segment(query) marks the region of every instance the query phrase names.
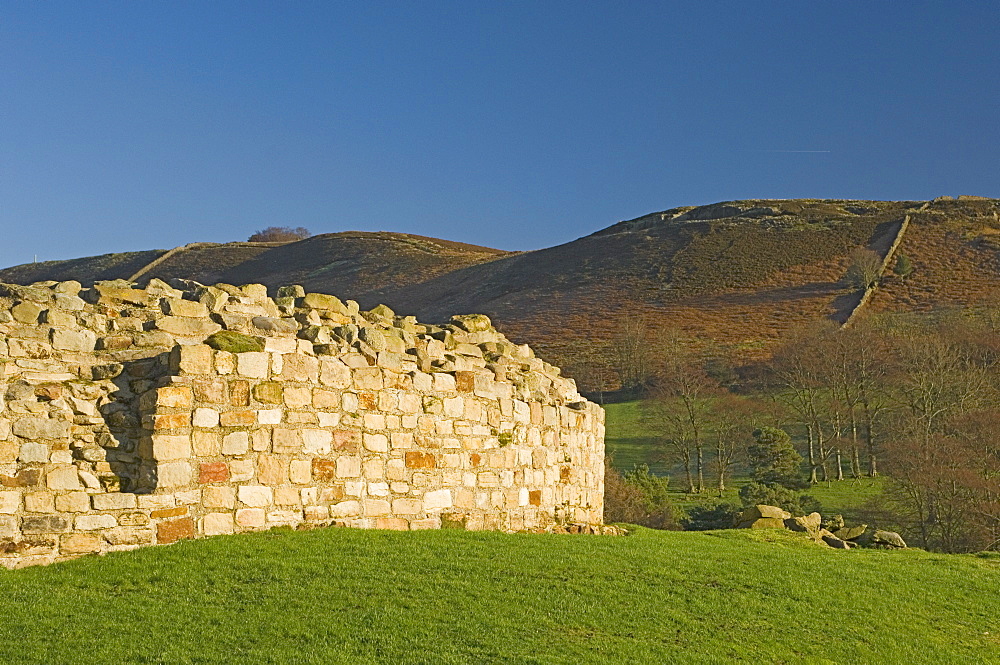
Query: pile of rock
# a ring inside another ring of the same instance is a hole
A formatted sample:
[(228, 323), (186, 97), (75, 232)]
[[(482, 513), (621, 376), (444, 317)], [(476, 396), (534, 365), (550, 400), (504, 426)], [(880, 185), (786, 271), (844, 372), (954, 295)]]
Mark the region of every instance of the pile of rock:
[(796, 516), (778, 507), (766, 505), (755, 505), (746, 509), (737, 520), (736, 528), (760, 529), (773, 528), (805, 533), (816, 542), (840, 549), (849, 549), (855, 546), (889, 549), (903, 549), (907, 547), (905, 541), (898, 533), (877, 529), (868, 525), (846, 526), (841, 515), (836, 515), (824, 521), (820, 513), (814, 512), (805, 516)]

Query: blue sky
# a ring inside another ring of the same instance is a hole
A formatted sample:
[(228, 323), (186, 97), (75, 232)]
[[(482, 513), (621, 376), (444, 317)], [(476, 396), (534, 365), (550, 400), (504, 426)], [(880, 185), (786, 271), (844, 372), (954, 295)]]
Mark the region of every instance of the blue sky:
[(1000, 196), (1000, 6), (993, 2), (271, 2), (6, 2), (0, 4), (0, 266), (118, 251), (171, 247), (189, 242), (240, 240), (269, 225), (305, 226), (315, 233), (389, 229), (511, 249), (530, 249), (559, 244), (650, 211), (737, 198), (827, 198), (924, 199), (948, 193)]

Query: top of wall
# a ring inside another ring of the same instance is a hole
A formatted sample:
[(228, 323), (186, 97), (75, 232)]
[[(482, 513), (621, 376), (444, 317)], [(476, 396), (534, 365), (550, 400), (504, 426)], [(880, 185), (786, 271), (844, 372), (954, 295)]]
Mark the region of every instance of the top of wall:
[(535, 357), (529, 346), (513, 344), (497, 331), (485, 315), (455, 315), (447, 325), (420, 324), (412, 316), (398, 316), (384, 304), (363, 312), (355, 302), (330, 295), (306, 292), (299, 286), (280, 287), (274, 299), (261, 284), (208, 286), (186, 280), (173, 280), (170, 284), (154, 278), (143, 289), (124, 281), (99, 282), (87, 289), (76, 282), (42, 282), (29, 285), (0, 284), (0, 380), (22, 380), (31, 384), (77, 380), (99, 380), (120, 370), (120, 363), (159, 356), (175, 346), (207, 343), (216, 348), (235, 352), (280, 349), (319, 355), (360, 354), (369, 365), (390, 365), (395, 371), (450, 372), (489, 372), (514, 386), (514, 397), (563, 405), (584, 402), (573, 380), (561, 377), (559, 369)]

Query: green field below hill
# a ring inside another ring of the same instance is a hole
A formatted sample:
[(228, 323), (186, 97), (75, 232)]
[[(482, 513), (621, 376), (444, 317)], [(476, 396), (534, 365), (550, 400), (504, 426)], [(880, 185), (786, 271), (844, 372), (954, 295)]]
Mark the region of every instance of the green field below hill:
[(905, 662), (909, 663), (1000, 662), (1000, 556), (936, 555), (920, 551), (831, 550), (782, 531), (658, 532), (640, 529), (628, 537), (476, 533), (457, 531), (397, 532), (329, 529), (304, 532), (284, 531), (214, 538), (15, 571), (0, 571), (0, 662), (5, 663), (532, 663)]
[[(652, 472), (670, 477), (671, 497), (675, 505), (682, 509), (694, 505), (714, 503), (721, 500), (738, 503), (737, 489), (749, 480), (745, 469), (735, 468), (721, 497), (716, 489), (716, 477), (713, 469), (709, 468), (706, 473), (707, 491), (701, 494), (690, 494), (685, 491), (683, 472), (681, 468), (664, 461), (655, 431), (642, 421), (639, 401), (629, 401), (603, 405), (606, 412), (606, 449), (615, 467), (625, 473), (640, 464), (647, 464)], [(885, 478), (879, 477), (820, 482), (805, 491), (820, 502), (823, 514), (842, 514), (849, 523), (857, 523), (862, 520), (860, 511), (867, 502), (878, 497), (885, 486)]]

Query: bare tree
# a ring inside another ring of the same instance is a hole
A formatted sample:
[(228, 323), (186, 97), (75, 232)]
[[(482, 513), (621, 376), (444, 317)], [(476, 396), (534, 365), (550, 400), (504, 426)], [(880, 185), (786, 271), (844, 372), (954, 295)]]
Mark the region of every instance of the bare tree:
[(649, 339), (650, 331), (645, 319), (640, 316), (630, 316), (621, 321), (617, 332), (610, 346), (610, 353), (623, 390), (638, 392), (648, 384), (652, 373), (653, 355)]
[(881, 276), (882, 258), (875, 252), (866, 248), (857, 248), (849, 254), (850, 263), (845, 274), (845, 279), (850, 286), (859, 289), (866, 289), (876, 287)]

